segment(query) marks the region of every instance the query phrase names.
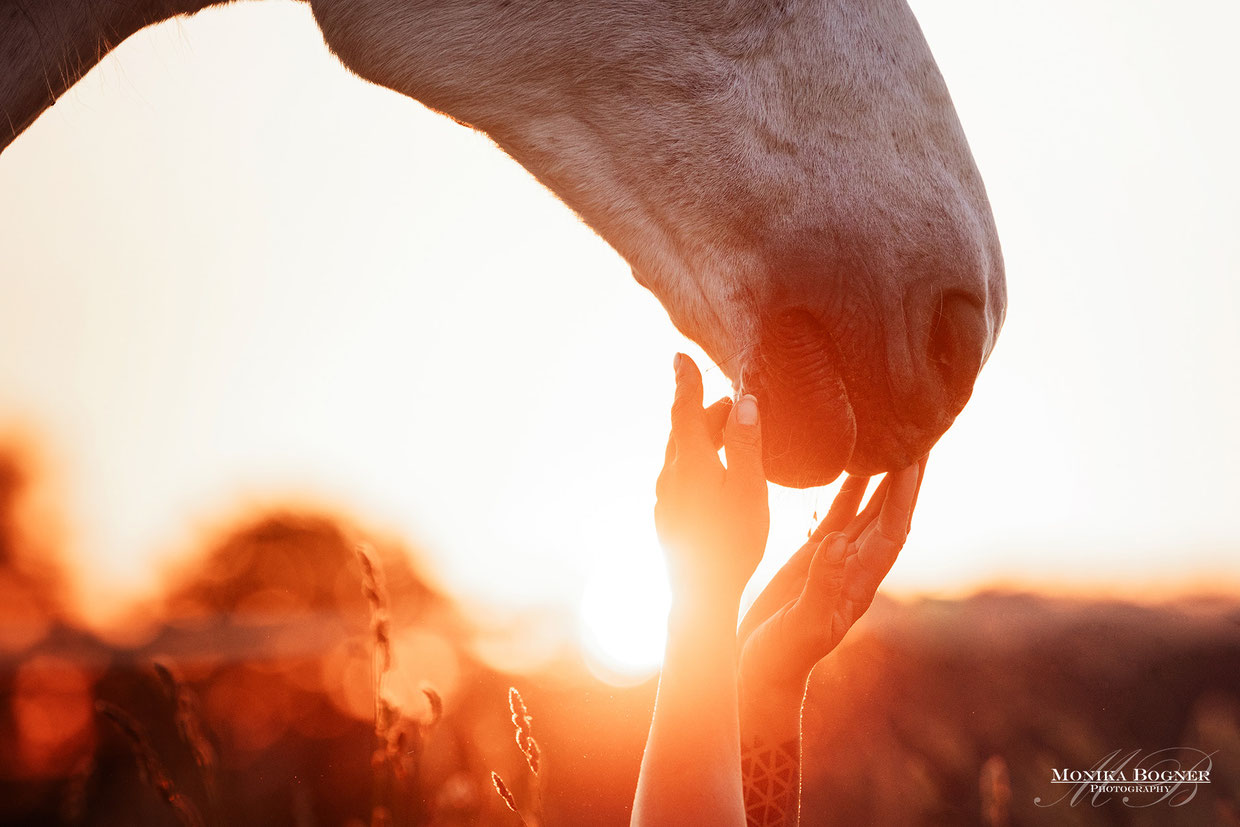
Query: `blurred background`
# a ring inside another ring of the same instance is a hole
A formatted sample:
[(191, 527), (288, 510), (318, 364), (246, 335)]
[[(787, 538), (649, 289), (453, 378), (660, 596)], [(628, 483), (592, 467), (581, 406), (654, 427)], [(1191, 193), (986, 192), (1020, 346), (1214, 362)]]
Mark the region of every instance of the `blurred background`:
[[(419, 804), (397, 820), (511, 824), (486, 775), (499, 768), (532, 813), (538, 792), (512, 741), (506, 687), (522, 685), (547, 755), (541, 794), (550, 823), (625, 823), (653, 695), (667, 596), (651, 515), (677, 349), (708, 363), (602, 241), (484, 137), (348, 74), (328, 53), (303, 4), (270, 0), (232, 5), (147, 30), (125, 42), (0, 156), (0, 819), (15, 823), (177, 823), (135, 765), (122, 733), (93, 712), (98, 697), (134, 713), (181, 788), (222, 824), (261, 810), (265, 823), (369, 822), (375, 777), (390, 770)], [(807, 722), (807, 800), (818, 795), (822, 822), (1145, 823), (1234, 821), (1240, 757), (1240, 530), (1235, 523), (1240, 455), (1240, 163), (1234, 150), (1235, 3), (978, 3), (912, 3), (946, 79), (990, 193), (1006, 256), (1010, 302), (1006, 327), (968, 407), (934, 451), (912, 536), (876, 609), (817, 679), (833, 700)], [(1034, 807), (1054, 765), (1089, 765), (1121, 746), (1219, 749), (1213, 787), (1175, 812)], [(354, 545), (369, 541), (387, 581), (395, 665), (383, 691), (421, 743), (418, 767), (372, 766), (375, 635)], [(750, 597), (798, 545), (832, 499), (832, 488), (774, 492), (771, 545)], [(219, 777), (212, 795), (198, 755), (177, 734), (179, 688), (196, 697)], [(434, 686), (445, 707), (436, 724), (423, 684)], [(730, 391), (718, 369), (707, 371), (708, 394)], [(173, 689), (151, 669), (154, 661), (176, 668)]]

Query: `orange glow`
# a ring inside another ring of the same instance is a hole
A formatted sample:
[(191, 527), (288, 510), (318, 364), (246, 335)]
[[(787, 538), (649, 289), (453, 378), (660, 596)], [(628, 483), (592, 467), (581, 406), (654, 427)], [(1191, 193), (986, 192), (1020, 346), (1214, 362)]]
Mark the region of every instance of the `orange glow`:
[(39, 604), (29, 587), (7, 572), (0, 570), (0, 604), (3, 608), (3, 618), (0, 624), (0, 653), (18, 653), (32, 646), (44, 638), (51, 625), (51, 619)]
[[(47, 788), (50, 809), (85, 763), (89, 781), (125, 813), (128, 791), (151, 799), (124, 736), (93, 716), (96, 698), (130, 709), (192, 796), (198, 776), (149, 661), (166, 659), (188, 675), (230, 796), (257, 810), (212, 823), (369, 824), (376, 705), (375, 642), (353, 550), (358, 537), (374, 541), (386, 575), (393, 661), (381, 697), (412, 731), (430, 719), (427, 684), (443, 699), (443, 719), (424, 733), (419, 794), (451, 822), (505, 824), (486, 774), (499, 768), (527, 802), (535, 791), (514, 746), (504, 694), (516, 682), (530, 701), (560, 824), (588, 824), (627, 817), (663, 650), (669, 593), (651, 516), (672, 391), (671, 354), (683, 349), (702, 364), (708, 400), (730, 393), (729, 380), (680, 334), (611, 248), (485, 138), (347, 73), (326, 50), (305, 3), (272, 1), (217, 8), (131, 37), (0, 157), (0, 449), (0, 781)], [(914, 3), (978, 157), (1003, 241), (1012, 301), (1003, 334), (968, 406), (933, 452), (909, 542), (870, 613), (817, 673), (805, 720), (811, 783), (841, 823), (915, 823), (963, 813), (972, 789), (996, 809), (1031, 801), (1030, 774), (1149, 736), (1216, 749), (1234, 771), (1240, 743), (1234, 636), (1240, 580), (1236, 469), (1240, 464), (1238, 165), (1233, 48), (1240, 4), (1217, 4), (1215, 26), (1195, 14), (1120, 14), (1097, 4)], [(806, 492), (772, 488), (769, 552), (746, 596), (752, 598), (829, 506), (836, 485)], [(990, 755), (1022, 741), (1047, 755)], [(1191, 592), (1225, 599), (1169, 602)]]
[(664, 567), (658, 552), (652, 549), (644, 552), (635, 549), (627, 557), (599, 562), (587, 581), (582, 595), (579, 612), (582, 639), (589, 668), (596, 677), (613, 685), (621, 686), (639, 683), (651, 676), (661, 664), (666, 636), (666, 621), (671, 598)]
[(12, 712), (16, 726), (21, 758), (21, 763), (11, 771), (35, 776), (64, 774), (93, 748), (93, 713), (92, 680), (86, 670), (63, 658), (41, 655), (27, 660), (18, 668), (14, 683)]
[(127, 606), (104, 622), (92, 626), (92, 632), (102, 640), (114, 646), (137, 648), (150, 643), (160, 631), (161, 620), (149, 604), (141, 603)]
[[(161, 566), (195, 544), (204, 521), (278, 497), (331, 505), (428, 547), (434, 572), (455, 595), (507, 609), (577, 610), (585, 580), (600, 562), (597, 535), (649, 525), (649, 493), (665, 437), (670, 355), (686, 343), (612, 250), (485, 138), (347, 74), (327, 52), (304, 3), (236, 4), (132, 36), (0, 157), (0, 242), (11, 277), (0, 279), (0, 351), (28, 355), (0, 364), (0, 423), (31, 422), (64, 464), (55, 469), (82, 608), (95, 621), (157, 591)], [(1235, 575), (1237, 534), (1227, 473), (1240, 456), (1240, 395), (1230, 381), (1240, 347), (1234, 260), (1233, 110), (1212, 103), (1226, 98), (1225, 43), (1198, 49), (1192, 36), (1169, 42), (1146, 15), (1080, 21), (1070, 32), (1014, 9), (983, 12), (1028, 32), (1017, 60), (975, 34), (973, 5), (917, 4), (988, 185), (1008, 264), (1012, 306), (1001, 340), (964, 413), (935, 450), (911, 544), (889, 584), (902, 594), (968, 590), (991, 582), (1108, 584), (1122, 571), (1126, 588)], [(772, 560), (795, 548), (812, 507), (773, 510)], [(1062, 125), (1082, 123), (1108, 153), (1090, 153), (1063, 139)], [(1133, 197), (1131, 169), (1157, 169), (1144, 199)], [(1104, 95), (1096, 83), (1132, 90), (1129, 71), (1143, 73), (1142, 94)], [(1164, 290), (1170, 272), (1193, 272), (1192, 289)], [(1042, 43), (1064, 42), (1064, 62), (1039, 60)], [(1036, 101), (1038, 120), (1031, 130), (1025, 107), (996, 101)], [(712, 396), (728, 391), (716, 370), (706, 376)], [(1227, 25), (1192, 32), (1211, 39)]]
[(206, 713), (214, 729), (227, 735), (230, 745), (243, 752), (258, 752), (270, 747), (290, 726), (290, 696), (288, 688), (282, 679), (270, 676), (257, 669), (242, 667), (231, 670), (214, 683), (206, 698)]
[(411, 628), (396, 632), (393, 641), (394, 668), (386, 680), (384, 688), (389, 700), (397, 707), (413, 714), (425, 708), (427, 702), (422, 692), (422, 686), (432, 685), (442, 698), (449, 699), (455, 694), (460, 677), (460, 669), (456, 647), (442, 635), (422, 629)]

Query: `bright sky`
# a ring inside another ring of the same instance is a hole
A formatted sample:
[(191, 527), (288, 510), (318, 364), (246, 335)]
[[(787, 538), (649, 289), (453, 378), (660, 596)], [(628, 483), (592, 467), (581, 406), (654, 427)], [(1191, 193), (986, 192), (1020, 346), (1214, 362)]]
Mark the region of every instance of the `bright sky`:
[[(656, 602), (659, 559), (649, 511), (666, 431), (673, 351), (690, 347), (613, 251), (486, 139), (349, 74), (327, 53), (304, 5), (273, 0), (212, 11), (132, 37), (0, 157), (0, 425), (33, 429), (51, 458), (83, 586), (99, 611), (153, 583), (161, 565), (241, 508), (293, 496), (337, 504), (428, 549), (437, 574), (463, 596), (502, 607), (579, 604), (597, 639), (625, 619), (652, 613), (606, 584), (631, 581), (639, 602)], [(889, 582), (894, 593), (957, 593), (991, 583), (1135, 593), (1157, 586), (1235, 588), (1240, 579), (1240, 530), (1235, 521), (1240, 461), (1240, 175), (1234, 39), (1240, 4), (1052, 1), (1036, 3), (913, 3), (956, 102), (993, 202), (1007, 261), (1010, 301), (1007, 325), (969, 407), (933, 454), (913, 536)], [(831, 493), (778, 491), (767, 575), (798, 542)], [(728, 386), (717, 370), (707, 376), (720, 396)]]

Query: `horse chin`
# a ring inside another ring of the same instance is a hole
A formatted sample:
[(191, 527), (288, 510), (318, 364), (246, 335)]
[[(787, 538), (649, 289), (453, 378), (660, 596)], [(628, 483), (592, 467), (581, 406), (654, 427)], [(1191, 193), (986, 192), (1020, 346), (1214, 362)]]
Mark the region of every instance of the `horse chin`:
[(820, 427), (815, 429), (788, 427), (775, 416), (764, 420), (764, 465), (767, 477), (773, 483), (792, 488), (807, 488), (825, 485), (835, 480), (850, 464), (855, 442), (855, 425), (849, 410), (841, 410), (834, 421), (819, 419)]
[(902, 469), (915, 462), (929, 451), (940, 434), (903, 423), (887, 428), (878, 427), (876, 436), (867, 435), (867, 422), (858, 426), (857, 413), (845, 395), (829, 407), (812, 406), (807, 410), (760, 402), (763, 413), (764, 466), (768, 480), (786, 487), (807, 488), (829, 484), (843, 472), (859, 476), (874, 476)]
[(848, 464), (845, 469), (850, 474), (860, 476), (871, 476), (896, 471), (911, 465), (926, 454), (937, 440), (937, 436), (923, 433), (906, 441), (888, 440), (878, 444), (859, 439)]

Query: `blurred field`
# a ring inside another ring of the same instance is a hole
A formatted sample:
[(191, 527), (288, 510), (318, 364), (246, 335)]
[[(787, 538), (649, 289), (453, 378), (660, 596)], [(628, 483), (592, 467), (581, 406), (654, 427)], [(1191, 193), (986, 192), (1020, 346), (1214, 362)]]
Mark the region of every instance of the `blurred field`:
[[(518, 824), (491, 787), (490, 772), (498, 771), (533, 824), (539, 808), (551, 825), (625, 825), (655, 690), (654, 682), (619, 690), (593, 679), (572, 648), (534, 674), (503, 674), (481, 657), (477, 626), (418, 572), (416, 552), (364, 534), (337, 516), (293, 510), (252, 515), (214, 536), (168, 583), (163, 595), (106, 636), (76, 624), (51, 534), (28, 516), (24, 463), (15, 458), (0, 460), (0, 824), (179, 824), (122, 732), (94, 710), (100, 699), (134, 717), (177, 794), (185, 796), (210, 824), (369, 825), (375, 798), (387, 802), (396, 824)], [(816, 673), (806, 716), (806, 824), (1236, 824), (1240, 786), (1240, 602), (1220, 599), (1145, 605), (994, 593), (951, 602), (879, 603), (843, 647)], [(1033, 804), (1059, 797), (1049, 783), (1052, 767), (1088, 768), (1113, 750), (1171, 747), (1214, 751), (1212, 782), (1182, 808)], [(394, 659), (383, 695), (398, 713), (388, 734), (401, 732), (398, 748), (376, 754), (374, 678), (376, 633), (354, 547), (358, 540), (372, 542), (390, 612), (387, 633)], [(542, 759), (536, 781), (516, 743), (506, 695), (510, 684), (523, 692)], [(171, 667), (181, 683), (181, 704), (154, 669), (156, 662)], [(189, 716), (201, 722), (201, 736), (187, 740), (177, 729)], [(426, 685), (443, 698), (443, 718), (436, 718)], [(515, 646), (526, 631), (517, 623), (509, 632)]]

